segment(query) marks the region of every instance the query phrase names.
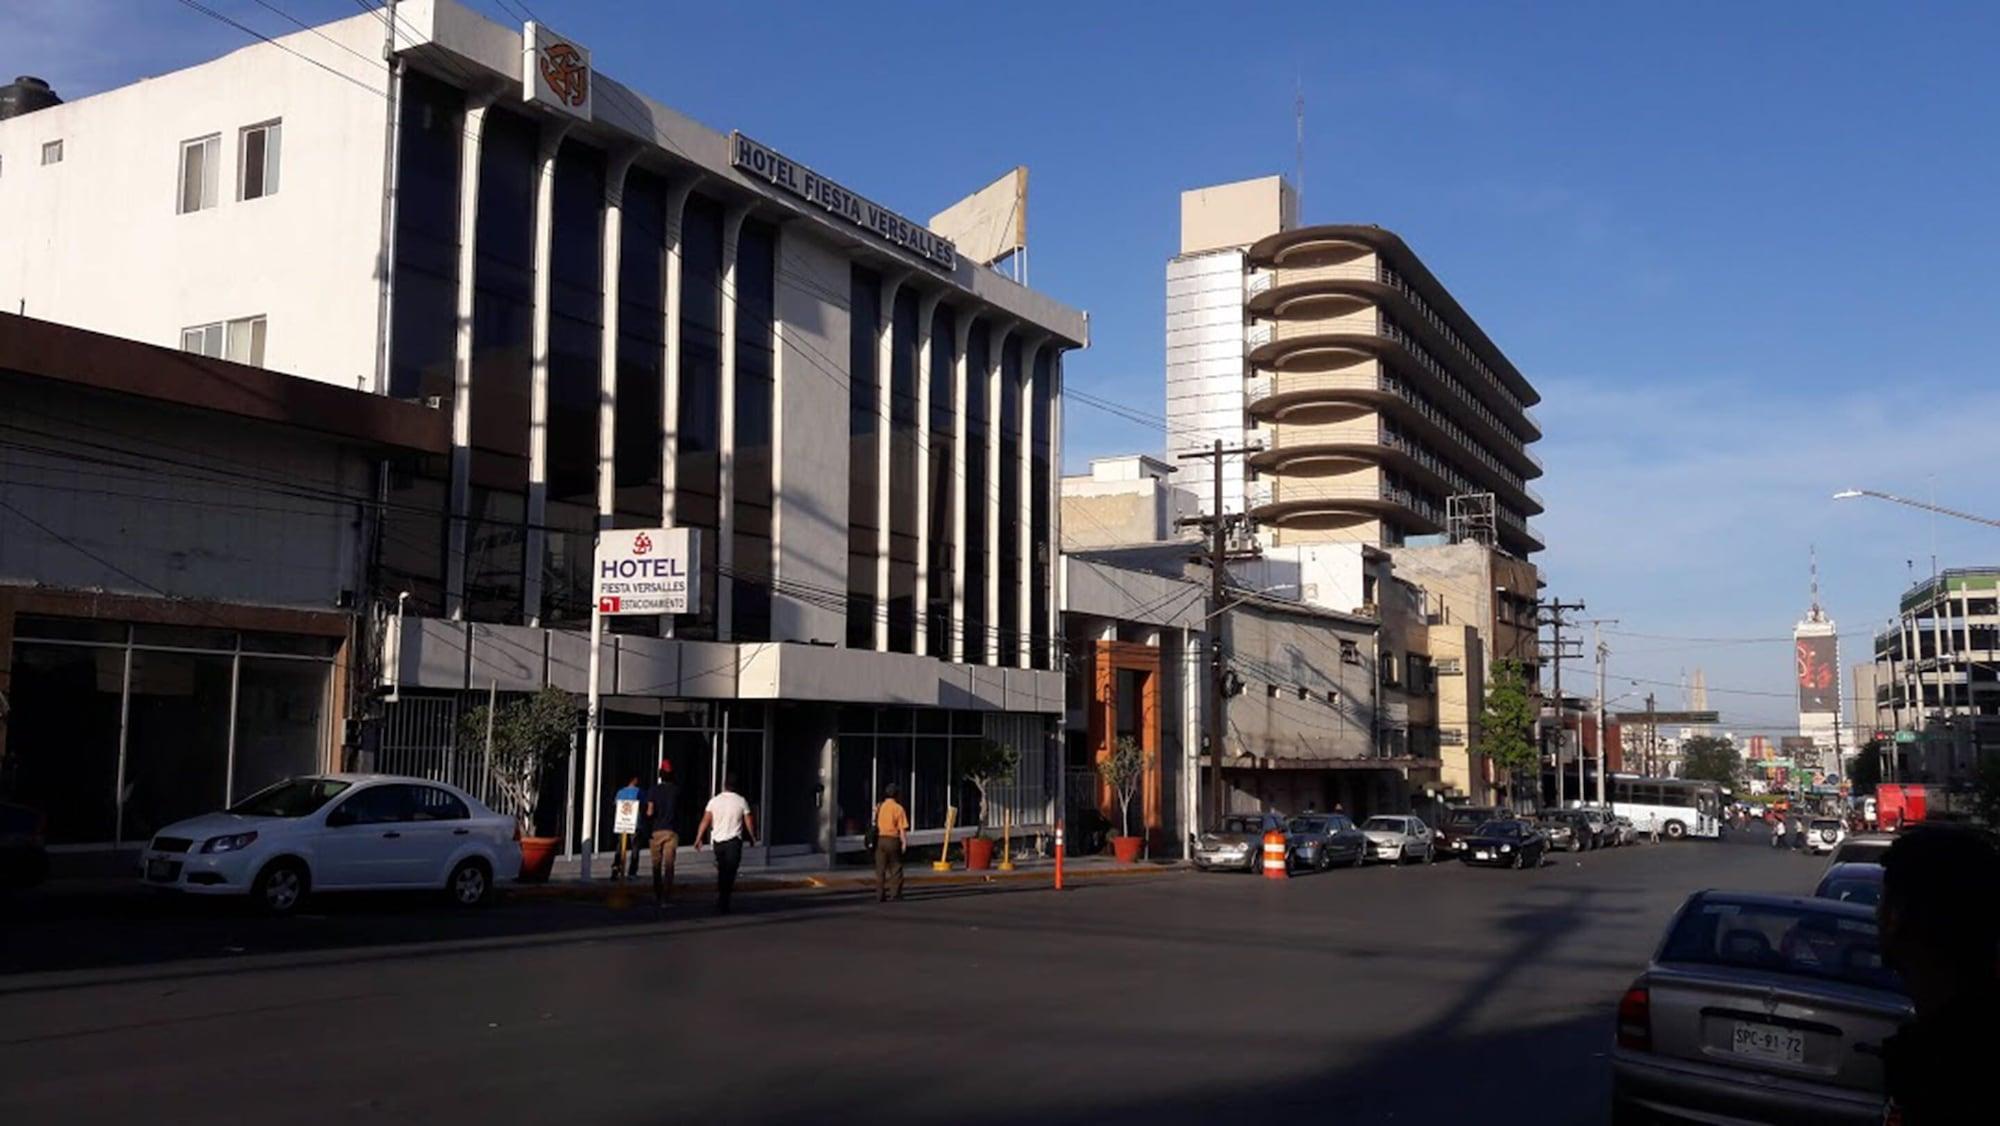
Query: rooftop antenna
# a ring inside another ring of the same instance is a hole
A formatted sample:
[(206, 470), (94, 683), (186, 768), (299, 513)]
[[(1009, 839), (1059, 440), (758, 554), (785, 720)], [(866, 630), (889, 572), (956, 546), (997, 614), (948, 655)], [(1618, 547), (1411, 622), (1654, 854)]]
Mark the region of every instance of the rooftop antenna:
[(1825, 620), (1820, 600), (1819, 586), (1816, 557), (1816, 545), (1809, 545), (1810, 603), (1807, 621), (1818, 622)]
[(1303, 95), (1302, 70), (1295, 72), (1295, 195), (1303, 213), (1304, 175), (1304, 167), (1303, 162), (1305, 101)]

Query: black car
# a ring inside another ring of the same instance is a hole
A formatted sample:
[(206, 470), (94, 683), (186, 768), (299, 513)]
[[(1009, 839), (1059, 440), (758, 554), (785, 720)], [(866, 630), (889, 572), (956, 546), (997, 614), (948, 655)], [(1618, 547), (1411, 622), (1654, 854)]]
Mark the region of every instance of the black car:
[(1482, 825), (1503, 815), (1499, 808), (1487, 806), (1449, 808), (1445, 811), (1434, 831), (1434, 846), (1441, 856), (1457, 857), (1462, 855), (1461, 838), (1474, 832)]
[(49, 862), (45, 841), (45, 818), (37, 810), (19, 804), (0, 802), (0, 887), (33, 887), (47, 878)]
[(1517, 819), (1495, 819), (1482, 824), (1472, 833), (1458, 839), (1461, 845), (1460, 856), (1466, 863), (1519, 868), (1540, 867), (1548, 847), (1547, 838), (1530, 823)]

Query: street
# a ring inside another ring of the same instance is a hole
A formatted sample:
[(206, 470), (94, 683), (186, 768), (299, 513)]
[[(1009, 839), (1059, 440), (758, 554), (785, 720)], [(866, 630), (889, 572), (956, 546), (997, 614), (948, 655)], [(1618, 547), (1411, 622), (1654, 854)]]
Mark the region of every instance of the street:
[(1300, 1113), (1339, 1122), (1587, 1123), (1604, 1119), (1611, 1009), (1684, 894), (1703, 886), (1808, 891), (1822, 864), (1739, 833), (1734, 840), (1560, 855), (1537, 872), (1473, 869), (1454, 864), (1334, 872), (1287, 881), (1179, 872), (1053, 891), (938, 889), (897, 905), (842, 896), (750, 895), (725, 919), (704, 902), (679, 904), (661, 924), (651, 911), (577, 902), (512, 901), (468, 920), (426, 900), (336, 904), (306, 918), (273, 923), (197, 904), (130, 902), (114, 918), (9, 919), (0, 984), (0, 1121), (41, 1122), (649, 1121), (1226, 1121)]

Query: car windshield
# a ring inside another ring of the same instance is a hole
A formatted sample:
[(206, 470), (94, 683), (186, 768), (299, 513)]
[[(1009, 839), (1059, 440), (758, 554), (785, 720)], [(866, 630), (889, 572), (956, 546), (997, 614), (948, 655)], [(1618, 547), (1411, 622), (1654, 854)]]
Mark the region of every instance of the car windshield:
[(1832, 863), (1861, 863), (1880, 864), (1882, 855), (1887, 850), (1887, 842), (1882, 841), (1850, 839), (1836, 850), (1832, 857)]
[(1835, 819), (1815, 819), (1812, 823), (1811, 827), (1815, 830), (1837, 830), (1842, 827), (1842, 823)]
[(1479, 825), (1476, 835), (1485, 836), (1511, 837), (1519, 835), (1519, 828), (1518, 823), (1510, 821), (1490, 820)]
[(1683, 913), (1661, 949), (1660, 962), (1741, 968), (1838, 981), (1875, 988), (1900, 990), (1898, 979), (1882, 962), (1874, 919), (1799, 904), (1704, 902)]
[(1387, 817), (1372, 817), (1363, 826), (1364, 830), (1399, 832), (1405, 831), (1406, 822), (1401, 818)]
[(1816, 897), (1871, 906), (1879, 902), (1881, 886), (1879, 881), (1860, 878), (1844, 877), (1824, 882), (1816, 892)]
[(1290, 832), (1303, 834), (1320, 833), (1327, 830), (1327, 821), (1319, 818), (1301, 818), (1293, 818), (1288, 827)]
[(1452, 828), (1463, 831), (1472, 829), (1485, 824), (1490, 818), (1490, 814), (1483, 812), (1447, 814), (1444, 824)]
[(1234, 816), (1225, 818), (1221, 831), (1228, 834), (1261, 834), (1264, 830), (1262, 817), (1250, 817)]
[(323, 778), (295, 778), (270, 786), (229, 808), (229, 812), (247, 816), (293, 818), (306, 816), (318, 810), (352, 785), (346, 781)]

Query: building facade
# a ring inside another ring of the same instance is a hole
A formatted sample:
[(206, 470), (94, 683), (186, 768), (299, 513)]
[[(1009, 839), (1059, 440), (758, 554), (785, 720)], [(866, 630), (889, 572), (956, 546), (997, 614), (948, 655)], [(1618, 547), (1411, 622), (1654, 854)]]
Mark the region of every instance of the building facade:
[[(675, 760), (696, 792), (733, 771), (758, 809), (774, 853), (854, 849), (875, 794), (893, 780), (911, 794), (919, 841), (940, 837), (948, 805), (975, 819), (949, 765), (959, 739), (997, 737), (1024, 751), (1021, 785), (1001, 788), (1019, 824), (1046, 823), (1056, 803), (1062, 653), (1056, 602), (1061, 355), (1088, 342), (1085, 316), (957, 256), (949, 242), (745, 135), (713, 131), (589, 68), (588, 50), (535, 27), (500, 26), (453, 0), (407, 0), (392, 32), (381, 13), (363, 14), (136, 85), (0, 122), (0, 207), (21, 220), (0, 231), (0, 302), (40, 316), (424, 404), (449, 421), (446, 451), (396, 457), (386, 474), (380, 584), (401, 610), (388, 620), (382, 690), (395, 698), (369, 715), (374, 766), (432, 773), (453, 771), (452, 718), (468, 699), (553, 685), (584, 691), (596, 530), (672, 526), (697, 532), (696, 606), (676, 619), (619, 619), (601, 654), (605, 725), (603, 794), (574, 796), (564, 825), (635, 769)], [(36, 163), (49, 141), (61, 141), (59, 161)], [(370, 67), (389, 40), (393, 68)]]
[(2000, 568), (1952, 568), (1911, 587), (1901, 596), (1895, 623), (1874, 636), (1874, 712), (1896, 731), (1910, 733), (1895, 743), (1895, 761), (1885, 764), (1884, 778), (1955, 785), (1969, 782), (1982, 759), (2000, 753)]

